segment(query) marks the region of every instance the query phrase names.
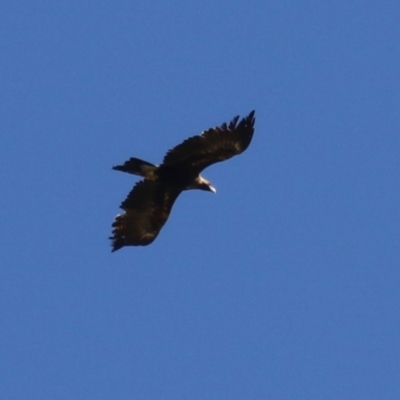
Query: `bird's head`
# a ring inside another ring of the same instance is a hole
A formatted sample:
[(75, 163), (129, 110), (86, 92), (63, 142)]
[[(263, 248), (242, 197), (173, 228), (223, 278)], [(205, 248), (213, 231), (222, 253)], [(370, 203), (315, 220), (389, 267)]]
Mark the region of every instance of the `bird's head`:
[(216, 190), (214, 186), (206, 179), (199, 175), (195, 180), (193, 186), (190, 188), (203, 190), (208, 191), (212, 191), (210, 192), (216, 193)]

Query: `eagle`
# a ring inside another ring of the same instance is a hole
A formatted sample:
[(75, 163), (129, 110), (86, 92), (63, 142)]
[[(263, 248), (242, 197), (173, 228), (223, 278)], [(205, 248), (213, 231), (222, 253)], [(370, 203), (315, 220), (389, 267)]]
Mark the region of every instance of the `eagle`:
[(167, 152), (161, 164), (157, 165), (135, 158), (131, 158), (121, 165), (114, 166), (113, 170), (119, 171), (143, 177), (134, 187), (119, 207), (125, 212), (116, 216), (112, 226), (112, 234), (111, 238), (113, 252), (125, 246), (146, 246), (153, 242), (166, 222), (169, 216), (174, 203), (182, 191), (194, 189), (217, 192), (211, 183), (200, 174), (203, 170), (211, 165), (231, 158), (241, 153), (247, 149), (253, 137), (255, 118), (255, 111), (251, 111), (249, 115), (239, 120), (239, 116), (234, 117), (229, 124), (224, 123), (220, 126), (208, 129), (200, 134), (189, 138)]

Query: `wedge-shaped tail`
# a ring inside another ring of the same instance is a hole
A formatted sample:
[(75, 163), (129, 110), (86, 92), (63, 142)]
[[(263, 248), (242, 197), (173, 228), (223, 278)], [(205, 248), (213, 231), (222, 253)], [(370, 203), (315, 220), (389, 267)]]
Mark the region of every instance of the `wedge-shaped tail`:
[(157, 166), (153, 164), (143, 160), (136, 158), (131, 158), (124, 163), (124, 164), (112, 167), (115, 170), (120, 171), (140, 176), (148, 178), (151, 178), (154, 172), (157, 168)]

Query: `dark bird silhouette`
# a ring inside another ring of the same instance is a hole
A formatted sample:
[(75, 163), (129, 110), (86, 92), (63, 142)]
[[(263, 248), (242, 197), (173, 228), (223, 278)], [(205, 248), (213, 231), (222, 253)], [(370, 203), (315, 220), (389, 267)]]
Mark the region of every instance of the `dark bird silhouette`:
[(211, 183), (200, 175), (202, 170), (215, 163), (226, 160), (245, 151), (251, 142), (254, 132), (255, 114), (253, 110), (249, 115), (239, 121), (238, 115), (228, 124), (224, 123), (219, 127), (210, 128), (199, 135), (188, 138), (180, 144), (167, 152), (160, 166), (135, 158), (131, 158), (122, 165), (114, 166), (114, 170), (120, 171), (140, 176), (145, 178), (137, 183), (120, 206), (124, 213), (116, 216), (115, 220), (112, 225), (113, 229), (111, 239), (113, 252), (124, 246), (144, 246), (152, 243), (169, 217), (173, 204), (183, 190), (196, 189), (217, 192)]

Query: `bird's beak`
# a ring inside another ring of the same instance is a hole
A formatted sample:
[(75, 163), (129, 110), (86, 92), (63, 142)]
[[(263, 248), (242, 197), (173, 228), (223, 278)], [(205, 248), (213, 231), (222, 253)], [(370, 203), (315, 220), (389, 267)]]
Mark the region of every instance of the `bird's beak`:
[(214, 193), (216, 193), (216, 188), (211, 185), (209, 185), (209, 190)]

